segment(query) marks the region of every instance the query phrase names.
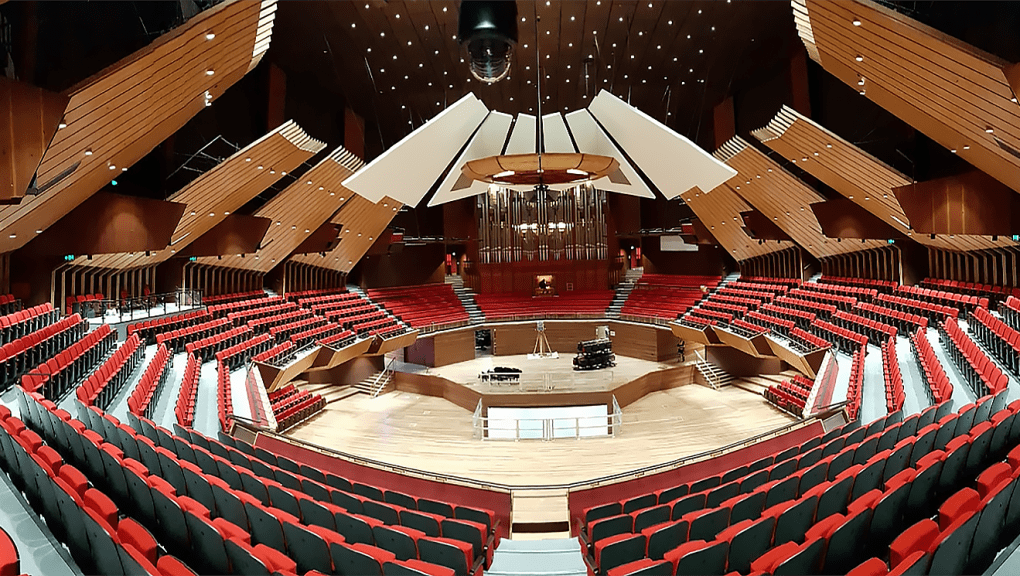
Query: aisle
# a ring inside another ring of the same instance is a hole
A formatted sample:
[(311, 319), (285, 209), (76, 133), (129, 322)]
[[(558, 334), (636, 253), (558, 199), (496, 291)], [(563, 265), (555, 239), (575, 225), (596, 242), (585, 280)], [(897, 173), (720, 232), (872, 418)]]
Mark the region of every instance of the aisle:
[(920, 412), (931, 405), (928, 394), (927, 387), (922, 374), (918, 366), (916, 356), (913, 351), (909, 338), (896, 337), (896, 351), (902, 377), (905, 397), (903, 408), (903, 416), (906, 417)]
[(885, 398), (885, 389), (881, 350), (877, 345), (868, 344), (864, 367), (860, 418), (862, 423), (868, 423), (887, 414)]

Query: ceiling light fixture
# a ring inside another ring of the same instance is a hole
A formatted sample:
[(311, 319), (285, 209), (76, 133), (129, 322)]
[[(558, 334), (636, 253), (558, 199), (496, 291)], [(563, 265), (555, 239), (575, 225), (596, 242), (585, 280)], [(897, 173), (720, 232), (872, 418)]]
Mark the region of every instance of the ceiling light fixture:
[(854, 19), (852, 22), (853, 25), (858, 27), (861, 26), (861, 21), (857, 19)]

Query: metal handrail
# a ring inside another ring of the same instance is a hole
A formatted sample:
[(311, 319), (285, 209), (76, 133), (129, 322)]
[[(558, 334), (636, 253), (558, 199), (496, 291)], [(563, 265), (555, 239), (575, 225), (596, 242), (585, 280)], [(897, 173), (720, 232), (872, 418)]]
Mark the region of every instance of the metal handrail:
[(371, 395), (372, 398), (377, 397), (388, 383), (393, 373), (392, 365), (396, 359), (391, 357), (388, 362), (384, 365), (384, 369), (377, 375), (374, 384), (375, 388)]
[(181, 289), (173, 292), (160, 293), (127, 298), (91, 300), (73, 304), (80, 309), (90, 308), (97, 314), (93, 318), (105, 323), (113, 320), (107, 319), (107, 310), (118, 310), (118, 322), (124, 322), (127, 315), (127, 321), (152, 317), (166, 315), (167, 304), (179, 304), (178, 312), (185, 310), (184, 306), (194, 309), (202, 306), (202, 294), (200, 290)]

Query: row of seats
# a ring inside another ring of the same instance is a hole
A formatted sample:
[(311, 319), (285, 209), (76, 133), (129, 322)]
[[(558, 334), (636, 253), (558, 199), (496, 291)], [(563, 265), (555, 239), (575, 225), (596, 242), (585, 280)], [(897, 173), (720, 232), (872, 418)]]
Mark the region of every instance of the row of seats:
[(0, 345), (9, 343), (54, 322), (59, 319), (59, 313), (50, 303), (46, 303), (0, 316)]
[(834, 305), (793, 296), (778, 296), (774, 302), (783, 306), (811, 313), (824, 320), (828, 320), (839, 309)]
[(335, 288), (316, 289), (292, 292), (287, 292), (287, 300), (294, 301), (300, 302), (317, 298), (327, 298), (331, 296), (346, 294), (346, 286)]
[(848, 418), (855, 419), (860, 417), (860, 412), (862, 400), (862, 393), (864, 373), (864, 367), (867, 350), (867, 339), (865, 338), (863, 344), (852, 353), (852, 362), (847, 395), (846, 412)]
[(112, 350), (116, 344), (117, 338), (116, 332), (104, 324), (86, 335), (45, 362), (34, 368), (31, 373), (22, 376), (22, 387), (27, 390), (40, 392), (48, 399), (56, 401), (75, 384), (83, 378), (91, 374), (96, 364)]
[(142, 375), (128, 399), (128, 408), (131, 413), (151, 418), (156, 404), (155, 400), (164, 386), (171, 372), (172, 364), (172, 356), (166, 346), (161, 344), (157, 348), (155, 354)]
[(889, 280), (870, 279), (853, 277), (846, 277), (822, 275), (818, 282), (861, 287), (868, 289), (873, 289), (886, 293), (894, 291), (899, 285), (899, 283)]
[(248, 321), (246, 325), (256, 333), (263, 333), (270, 332), (273, 328), (301, 320), (307, 319), (313, 317), (313, 313), (306, 309), (300, 309)]
[(699, 308), (727, 312), (735, 316), (739, 316), (747, 313), (748, 307), (743, 305), (727, 303), (708, 298), (699, 304)]
[(269, 400), (280, 431), (287, 429), (296, 423), (304, 420), (312, 415), (321, 411), (325, 406), (325, 401), (321, 395), (298, 390), (292, 383), (269, 394)]
[(225, 366), (223, 362), (217, 362), (217, 413), (220, 429), (227, 433), (231, 430), (233, 421), (232, 390), (229, 369)]
[(838, 351), (848, 354), (852, 354), (856, 352), (859, 347), (866, 346), (869, 338), (865, 335), (856, 331), (821, 320), (816, 319), (812, 324), (811, 328), (817, 336), (828, 342), (833, 343)]
[(298, 305), (293, 302), (284, 302), (284, 303), (258, 308), (254, 308), (242, 311), (228, 313), (227, 317), (235, 327), (257, 320), (291, 312), (298, 309)]
[(926, 334), (926, 330), (920, 328), (910, 334), (911, 345), (920, 371), (925, 381), (928, 398), (931, 403), (937, 404), (952, 398), (953, 387)]
[(842, 327), (852, 329), (865, 335), (872, 341), (883, 342), (890, 339), (894, 339), (897, 334), (897, 328), (888, 324), (867, 318), (858, 314), (842, 311), (840, 311), (833, 315), (833, 323)]
[(190, 312), (131, 324), (127, 325), (127, 337), (137, 332), (147, 346), (155, 344), (157, 334), (177, 330), (200, 323), (209, 321), (212, 317), (205, 309)]
[(754, 298), (748, 298), (737, 296), (731, 296), (723, 294), (715, 293), (706, 298), (708, 301), (739, 305), (747, 308), (748, 309), (756, 309), (762, 304), (761, 300)]
[(308, 318), (297, 320), (281, 325), (270, 328), (270, 334), (277, 344), (283, 341), (289, 340), (292, 335), (308, 331), (327, 324), (328, 320), (319, 316), (314, 316)]
[(698, 317), (697, 316), (685, 315), (677, 321), (678, 323), (698, 330), (702, 330), (709, 326), (713, 326), (717, 324), (717, 320)]
[(928, 318), (929, 325), (934, 325), (949, 317), (957, 318), (959, 313), (957, 308), (904, 296), (903, 295), (879, 294), (875, 300), (885, 306), (904, 312), (911, 313)]
[(923, 316), (907, 312), (900, 311), (880, 305), (862, 302), (857, 304), (855, 311), (859, 315), (888, 324), (895, 326), (901, 332), (911, 332), (918, 328), (927, 328), (929, 319)]
[(1004, 301), (999, 303), (998, 310), (1003, 319), (1006, 324), (1015, 329), (1020, 330), (1020, 299), (1011, 295)]
[(230, 313), (265, 307), (280, 304), (284, 302), (284, 298), (279, 296), (264, 296), (259, 297), (234, 301), (226, 303), (211, 305), (207, 306), (207, 310), (214, 318), (226, 318)]
[(687, 317), (699, 317), (707, 320), (711, 320), (717, 323), (728, 324), (733, 320), (734, 315), (730, 313), (698, 307), (692, 309), (687, 312)]
[(156, 344), (165, 344), (174, 353), (180, 353), (189, 343), (211, 337), (227, 330), (231, 327), (230, 321), (224, 317), (197, 324), (190, 324), (181, 328), (157, 334), (155, 340)]
[(817, 316), (812, 312), (808, 312), (800, 309), (790, 308), (771, 303), (763, 305), (760, 310), (774, 316), (792, 321), (797, 326), (801, 328), (808, 328)]
[(371, 289), (366, 292), (369, 297), (413, 328), (440, 328), (467, 323), (470, 318), (467, 311), (450, 284), (439, 283), (408, 287), (377, 289)]
[(814, 290), (802, 289), (798, 288), (790, 291), (787, 295), (803, 299), (833, 305), (842, 310), (851, 310), (856, 306), (857, 300), (855, 297), (835, 294)]
[(683, 275), (663, 274), (643, 273), (641, 277), (635, 282), (635, 286), (677, 287), (696, 288), (704, 286), (710, 290), (716, 287), (722, 280), (721, 276), (697, 275)]
[(920, 285), (929, 288), (947, 290), (980, 297), (986, 297), (993, 302), (997, 302), (1002, 300), (1009, 296), (1020, 296), (1020, 288), (958, 281), (952, 280), (927, 278), (921, 281)]
[(1020, 332), (1011, 327), (984, 308), (978, 308), (971, 314), (969, 325), (970, 331), (975, 334), (980, 342), (1013, 373), (1020, 375)]
[(74, 313), (85, 313), (87, 307), (106, 298), (102, 293), (96, 293), (95, 294), (77, 295), (67, 296), (65, 299), (65, 312), (68, 316)]
[(207, 306), (238, 302), (241, 301), (248, 301), (265, 298), (269, 295), (263, 290), (257, 290), (240, 293), (234, 293), (212, 296), (203, 296), (203, 303)]
[(86, 406), (95, 405), (105, 410), (111, 403), (120, 390), (129, 379), (131, 374), (141, 361), (144, 355), (144, 348), (141, 344), (140, 339), (136, 333), (130, 337), (106, 359), (104, 363), (83, 382), (76, 390), (76, 396), (81, 403)]
[(905, 395), (901, 370), (899, 365), (895, 338), (882, 343), (881, 348), (887, 412), (892, 413), (902, 409), (905, 399)]
[(804, 330), (796, 327), (790, 330), (789, 338), (795, 345), (799, 344), (802, 349), (806, 352), (812, 352), (816, 350), (831, 348), (832, 344), (827, 340)]
[(567, 318), (584, 317), (603, 317), (615, 294), (614, 290), (592, 290), (567, 292), (556, 296), (542, 297), (534, 297), (529, 294), (480, 294), (475, 297), (477, 304), (488, 320), (511, 319), (518, 317), (533, 317), (537, 316), (547, 318), (563, 317)]
[(252, 331), (246, 326), (242, 326), (225, 331), (203, 339), (188, 343), (185, 347), (185, 351), (189, 354), (193, 354), (203, 362), (211, 360), (215, 357), (216, 352), (244, 342), (253, 336)]
[(177, 424), (188, 427), (192, 426), (194, 421), (196, 400), (201, 370), (201, 363), (193, 354), (188, 354), (177, 401), (175, 405), (175, 413)]
[(716, 290), (716, 294), (728, 296), (734, 296), (754, 299), (760, 302), (770, 302), (775, 299), (776, 294), (771, 291), (745, 289), (731, 288), (729, 286), (725, 286)]
[(831, 284), (812, 282), (807, 282), (801, 285), (801, 288), (810, 291), (817, 291), (856, 298), (859, 301), (870, 301), (876, 298), (878, 291), (872, 288), (866, 288), (836, 284)]
[(336, 316), (353, 315), (376, 309), (372, 303), (354, 294), (350, 294), (351, 298), (320, 304), (311, 305), (310, 309), (314, 313), (321, 316), (328, 316), (331, 312)]
[(903, 296), (910, 296), (922, 300), (934, 303), (957, 308), (960, 312), (967, 312), (979, 307), (988, 307), (988, 299), (940, 290), (934, 290), (917, 286), (909, 286), (901, 285), (897, 290), (897, 294)]
[(341, 331), (327, 335), (323, 337), (317, 337), (317, 342), (319, 345), (328, 346), (335, 349), (339, 349), (349, 346), (354, 343), (357, 337), (351, 330), (342, 330)]
[(786, 337), (791, 333), (789, 332), (797, 326), (793, 321), (773, 316), (756, 311), (750, 311), (744, 318), (744, 320), (757, 324), (776, 332)]
[(771, 292), (781, 294), (785, 293), (791, 288), (785, 284), (760, 281), (748, 281), (738, 280), (727, 283), (725, 287), (740, 289), (754, 290)]
[(215, 355), (216, 360), (225, 364), (232, 370), (239, 368), (245, 364), (248, 359), (269, 349), (273, 343), (271, 338), (268, 334), (263, 334), (251, 339), (243, 341), (239, 343), (219, 351)]
[(802, 376), (798, 375), (792, 380), (783, 381), (778, 385), (771, 385), (764, 392), (764, 397), (771, 403), (783, 410), (794, 414), (799, 417), (804, 411), (813, 383)]
[(88, 325), (77, 313), (53, 323), (45, 325), (38, 329), (0, 347), (0, 391), (18, 383), (22, 376), (80, 339), (86, 332)]
[(11, 294), (0, 294), (0, 315), (9, 315), (22, 309), (22, 301)]
[(966, 333), (957, 323), (955, 319), (947, 319), (941, 326), (939, 331), (940, 341), (972, 390), (979, 397), (990, 394), (994, 394), (1006, 388), (1008, 384), (1008, 376), (1000, 370)]
[(294, 351), (294, 344), (290, 340), (276, 345), (267, 350), (256, 355), (252, 360), (265, 363), (272, 365), (281, 365), (284, 361), (292, 356)]
[(804, 283), (801, 279), (797, 278), (774, 277), (756, 276), (741, 276), (740, 279), (752, 282), (781, 284), (793, 288), (797, 287)]
[(407, 328), (403, 326), (398, 325), (395, 320), (390, 320), (389, 324), (377, 329), (371, 331), (370, 333), (375, 336), (386, 339), (398, 336), (407, 332)]
[(330, 323), (325, 324), (296, 333), (291, 335), (289, 340), (297, 347), (301, 348), (313, 342), (320, 342), (325, 339), (337, 337), (332, 342), (338, 342), (353, 341), (355, 337), (353, 332), (346, 330), (341, 325)]
[(731, 330), (748, 338), (769, 332), (768, 329), (751, 323), (739, 318), (732, 320), (729, 326)]
[(621, 315), (642, 319), (673, 319), (683, 314), (696, 305), (705, 296), (698, 286), (663, 286), (644, 284), (646, 285), (635, 285), (621, 309)]
[(343, 304), (360, 302), (364, 300), (360, 295), (356, 293), (345, 292), (341, 293), (303, 298), (298, 300), (298, 304), (303, 308), (309, 308), (314, 310), (319, 307), (327, 307), (336, 304)]

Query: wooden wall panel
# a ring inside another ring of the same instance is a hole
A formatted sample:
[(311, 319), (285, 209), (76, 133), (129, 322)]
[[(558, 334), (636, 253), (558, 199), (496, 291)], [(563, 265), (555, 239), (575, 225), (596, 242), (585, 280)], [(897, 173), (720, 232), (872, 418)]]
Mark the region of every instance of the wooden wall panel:
[(702, 223), (714, 237), (736, 260), (741, 261), (766, 254), (783, 250), (784, 246), (776, 241), (765, 241), (761, 243), (745, 234), (741, 213), (750, 210), (751, 206), (724, 184), (707, 193), (703, 192), (696, 188), (681, 194), (681, 198), (694, 212)]
[(231, 213), (212, 229), (178, 252), (180, 257), (199, 256), (210, 256), (224, 254), (252, 253), (256, 251), (272, 222), (268, 219)]
[(446, 332), (433, 336), (434, 344), (434, 366), (438, 367), (475, 359), (475, 329), (473, 327), (468, 329)]
[[(523, 323), (491, 324), (493, 344), (493, 354), (498, 356), (528, 354), (533, 352), (536, 340), (535, 322), (525, 322)], [(609, 321), (545, 321), (545, 331), (549, 344), (553, 350), (562, 354), (576, 354), (578, 342), (595, 338), (595, 327), (599, 325), (608, 325)]]
[(1007, 187), (983, 172), (973, 171), (959, 175), (922, 182), (892, 189), (898, 200), (908, 214), (918, 234), (967, 235), (1000, 235), (1004, 244), (1012, 243), (1008, 236), (1020, 232), (1020, 197)]
[(343, 193), (349, 197), (329, 221), (342, 227), (339, 244), (323, 258), (316, 255), (293, 255), (292, 260), (297, 262), (314, 264), (347, 273), (359, 262), (390, 223), (401, 207), (400, 203), (387, 196), (375, 204), (343, 187)]
[(26, 198), (18, 205), (0, 209), (0, 253), (21, 247), (34, 236), (36, 229), (46, 229), (108, 183), (115, 174), (134, 164), (206, 107), (206, 91), (214, 101), (259, 62), (270, 42), (276, 5), (274, 0), (255, 2), (235, 0), (222, 3), (199, 14), (179, 28), (165, 34), (149, 45), (69, 90), (69, 103), (64, 114), (65, 128), (59, 130), (47, 150), (39, 167), (38, 183), (50, 188), (43, 194)]
[(16, 203), (25, 196), (48, 145), (56, 133), (69, 100), (66, 95), (47, 91), (28, 84), (0, 76), (0, 203)]

